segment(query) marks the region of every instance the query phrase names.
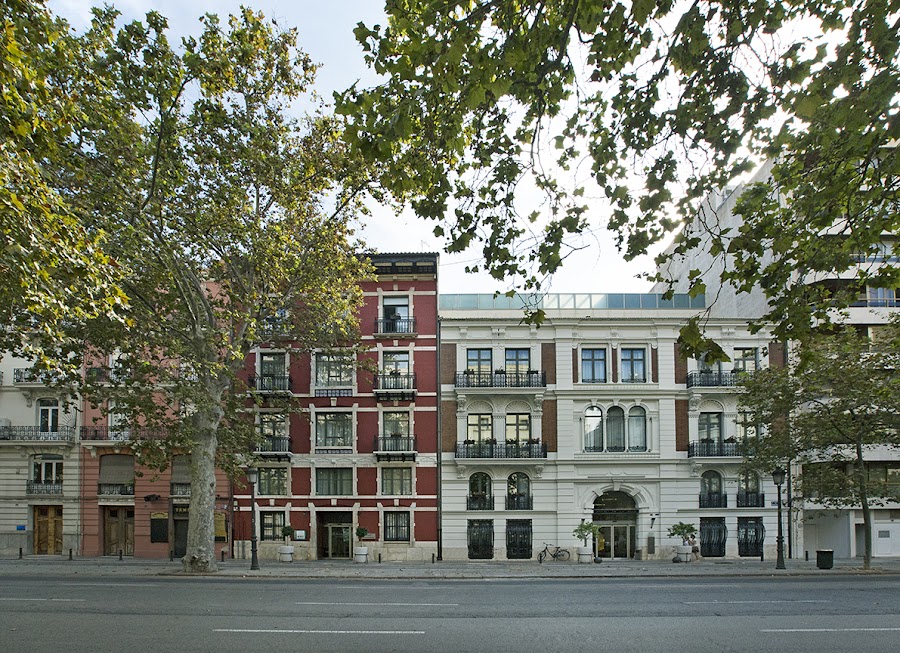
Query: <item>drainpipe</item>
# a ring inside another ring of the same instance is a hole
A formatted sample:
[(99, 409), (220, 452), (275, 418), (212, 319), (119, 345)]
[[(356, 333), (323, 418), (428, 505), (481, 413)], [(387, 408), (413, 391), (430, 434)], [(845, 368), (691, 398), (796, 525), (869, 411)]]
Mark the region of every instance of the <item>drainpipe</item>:
[[(437, 560), (441, 562), (442, 558), (442, 413), (441, 408), (442, 404), (441, 363), (441, 319), (439, 315), (436, 324), (436, 371), (438, 384), (436, 393), (437, 403), (436, 409), (437, 423), (437, 444), (436, 448), (437, 480)], [(438, 297), (438, 307), (439, 305), (439, 294)]]

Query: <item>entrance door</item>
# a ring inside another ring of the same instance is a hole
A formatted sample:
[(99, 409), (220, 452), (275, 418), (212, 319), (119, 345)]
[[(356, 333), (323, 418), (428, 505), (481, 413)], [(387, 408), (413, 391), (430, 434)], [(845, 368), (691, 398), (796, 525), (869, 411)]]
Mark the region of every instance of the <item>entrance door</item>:
[(345, 524), (326, 524), (326, 547), (325, 556), (328, 558), (350, 558), (351, 550), (350, 526)]
[(600, 556), (604, 558), (623, 559), (630, 559), (634, 553), (635, 545), (635, 526), (630, 524), (600, 524), (600, 534), (602, 538), (603, 547), (599, 548)]
[(120, 551), (125, 555), (134, 555), (134, 509), (126, 506), (107, 506), (104, 511), (104, 555), (118, 555)]
[(189, 521), (186, 519), (179, 519), (176, 517), (173, 521), (174, 536), (173, 549), (173, 553), (175, 557), (183, 557), (186, 553), (187, 548), (188, 530)]
[(62, 506), (34, 506), (34, 539), (33, 550), (35, 554), (62, 554)]

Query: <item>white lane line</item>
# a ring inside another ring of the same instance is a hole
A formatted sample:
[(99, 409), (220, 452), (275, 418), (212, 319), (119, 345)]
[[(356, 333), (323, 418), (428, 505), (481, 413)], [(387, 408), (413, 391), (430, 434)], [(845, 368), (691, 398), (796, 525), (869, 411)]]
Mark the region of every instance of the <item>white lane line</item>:
[(83, 602), (87, 599), (59, 599), (37, 598), (0, 598), (0, 601), (14, 601), (51, 602)]
[(266, 633), (299, 634), (352, 634), (375, 635), (381, 634), (396, 635), (424, 635), (426, 631), (370, 630), (326, 630), (272, 629), (214, 629), (213, 632), (232, 633)]
[(873, 632), (900, 631), (900, 627), (886, 627), (884, 628), (819, 628), (797, 629), (766, 629), (759, 631), (766, 633), (815, 633), (820, 632), (824, 633), (845, 632)]
[(717, 604), (760, 604), (783, 603), (831, 603), (831, 600), (737, 600), (735, 601), (684, 601), (683, 604), (694, 605)]
[(297, 602), (296, 605), (321, 606), (372, 606), (415, 607), (419, 606), (432, 607), (457, 607), (459, 603), (396, 603), (374, 602)]
[(69, 583), (58, 583), (62, 586), (77, 586), (100, 587), (110, 588), (121, 587), (157, 587), (159, 584), (149, 583), (91, 583), (87, 582), (79, 583), (71, 582)]

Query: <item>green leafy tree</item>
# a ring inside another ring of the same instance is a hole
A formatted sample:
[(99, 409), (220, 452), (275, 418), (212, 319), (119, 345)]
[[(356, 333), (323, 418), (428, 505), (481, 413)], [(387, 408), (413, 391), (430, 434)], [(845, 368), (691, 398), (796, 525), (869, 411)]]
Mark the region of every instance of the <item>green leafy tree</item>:
[(748, 443), (747, 466), (767, 475), (776, 467), (785, 467), (789, 462), (796, 475), (795, 495), (804, 499), (806, 508), (815, 503), (830, 507), (860, 507), (863, 513), (865, 536), (864, 566), (869, 569), (872, 552), (872, 506), (900, 500), (897, 487), (889, 484), (884, 465), (878, 466), (873, 460), (884, 460), (884, 450), (896, 450), (900, 445), (900, 380), (896, 372), (900, 358), (900, 323), (882, 327), (874, 343), (851, 327), (824, 335), (818, 334), (804, 347), (797, 366), (760, 370), (743, 382), (746, 391), (740, 398), (740, 408), (759, 429), (755, 442)]
[[(364, 156), (382, 163), (381, 185), (399, 201), (411, 203), (420, 216), (439, 221), (434, 232), (446, 236), (451, 253), (480, 244), (486, 269), (498, 280), (515, 279), (520, 288), (539, 288), (583, 235), (600, 224), (614, 231), (626, 259), (640, 255), (672, 229), (693, 218), (706, 195), (723, 188), (762, 159), (775, 159), (771, 178), (744, 197), (741, 208), (745, 222), (739, 233), (723, 233), (714, 222), (705, 224), (714, 256), (730, 256), (722, 280), (742, 288), (762, 286), (774, 305), (761, 322), (773, 321), (777, 337), (807, 334), (816, 291), (832, 303), (849, 299), (793, 283), (808, 273), (849, 269), (857, 256), (876, 252), (883, 233), (897, 233), (898, 157), (898, 18), (896, 2), (765, 0), (738, 3), (703, 0), (685, 3), (605, 0), (398, 0), (386, 3), (387, 26), (359, 24), (355, 32), (371, 67), (387, 79), (375, 88), (351, 88), (339, 97), (339, 110), (354, 117), (347, 139)], [(683, 351), (692, 354), (710, 346), (694, 320), (683, 333)], [(686, 229), (672, 252), (659, 257), (660, 264), (699, 244), (699, 234)], [(878, 283), (897, 282), (897, 265), (886, 265), (871, 273)], [(705, 291), (700, 271), (690, 274), (692, 293)], [(712, 360), (725, 356), (715, 347)]]
[(114, 8), (95, 9), (91, 27), (82, 35), (65, 32), (67, 60), (58, 62), (53, 82), (82, 98), (83, 118), (44, 164), (49, 182), (88, 233), (106, 233), (102, 251), (123, 266), (121, 285), (130, 302), (127, 322), (100, 317), (68, 326), (65, 339), (47, 339), (46, 347), (61, 359), (83, 355), (91, 369), (77, 389), (88, 401), (130, 427), (139, 462), (163, 470), (174, 453), (190, 453), (192, 481), (185, 571), (215, 571), (214, 538), (215, 468), (234, 474), (252, 451), (256, 436), (250, 397), (285, 410), (297, 409), (289, 399), (279, 402), (248, 393), (247, 361), (259, 344), (289, 351), (290, 355), (359, 342), (355, 315), (362, 298), (358, 283), (370, 270), (352, 233), (365, 168), (350, 160), (341, 143), (339, 125), (325, 115), (313, 114), (300, 121), (289, 117), (289, 106), (310, 89), (316, 68), (296, 46), (296, 33), (283, 30), (247, 9), (223, 22), (213, 14), (202, 18), (202, 33), (176, 49), (168, 42), (166, 18), (152, 11), (142, 20), (119, 26)]
[(43, 167), (49, 157), (57, 155), (59, 143), (70, 137), (83, 118), (78, 97), (52, 80), (56, 67), (72, 54), (63, 33), (66, 27), (53, 19), (42, 3), (35, 0), (10, 0), (0, 6), (0, 194), (0, 322), (0, 349), (31, 358), (44, 368), (66, 362), (48, 358), (38, 342), (29, 336), (36, 331), (61, 339), (64, 324), (103, 314), (120, 316), (128, 301), (117, 284), (122, 270), (103, 250), (104, 232), (88, 230), (73, 216)]

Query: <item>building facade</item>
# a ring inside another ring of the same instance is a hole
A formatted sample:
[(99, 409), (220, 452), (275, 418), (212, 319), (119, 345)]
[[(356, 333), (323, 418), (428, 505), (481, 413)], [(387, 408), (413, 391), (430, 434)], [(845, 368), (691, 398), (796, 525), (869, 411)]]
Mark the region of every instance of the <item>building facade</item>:
[(682, 360), (676, 342), (682, 324), (704, 307), (703, 299), (681, 295), (668, 302), (659, 295), (549, 295), (536, 300), (547, 316), (540, 328), (522, 323), (522, 300), (488, 295), (445, 295), (441, 297), (442, 504), (445, 559), (533, 559), (546, 543), (571, 547), (579, 544), (571, 532), (584, 520), (601, 528), (595, 551), (604, 558), (672, 558), (676, 539), (667, 537), (668, 528), (679, 521), (699, 527), (702, 553), (706, 557), (774, 556), (776, 524), (772, 480), (740, 474), (742, 444), (754, 435), (737, 412), (736, 382), (742, 372), (782, 361), (781, 349), (761, 335), (750, 335), (741, 321), (712, 320), (708, 327), (736, 362), (733, 368)]

